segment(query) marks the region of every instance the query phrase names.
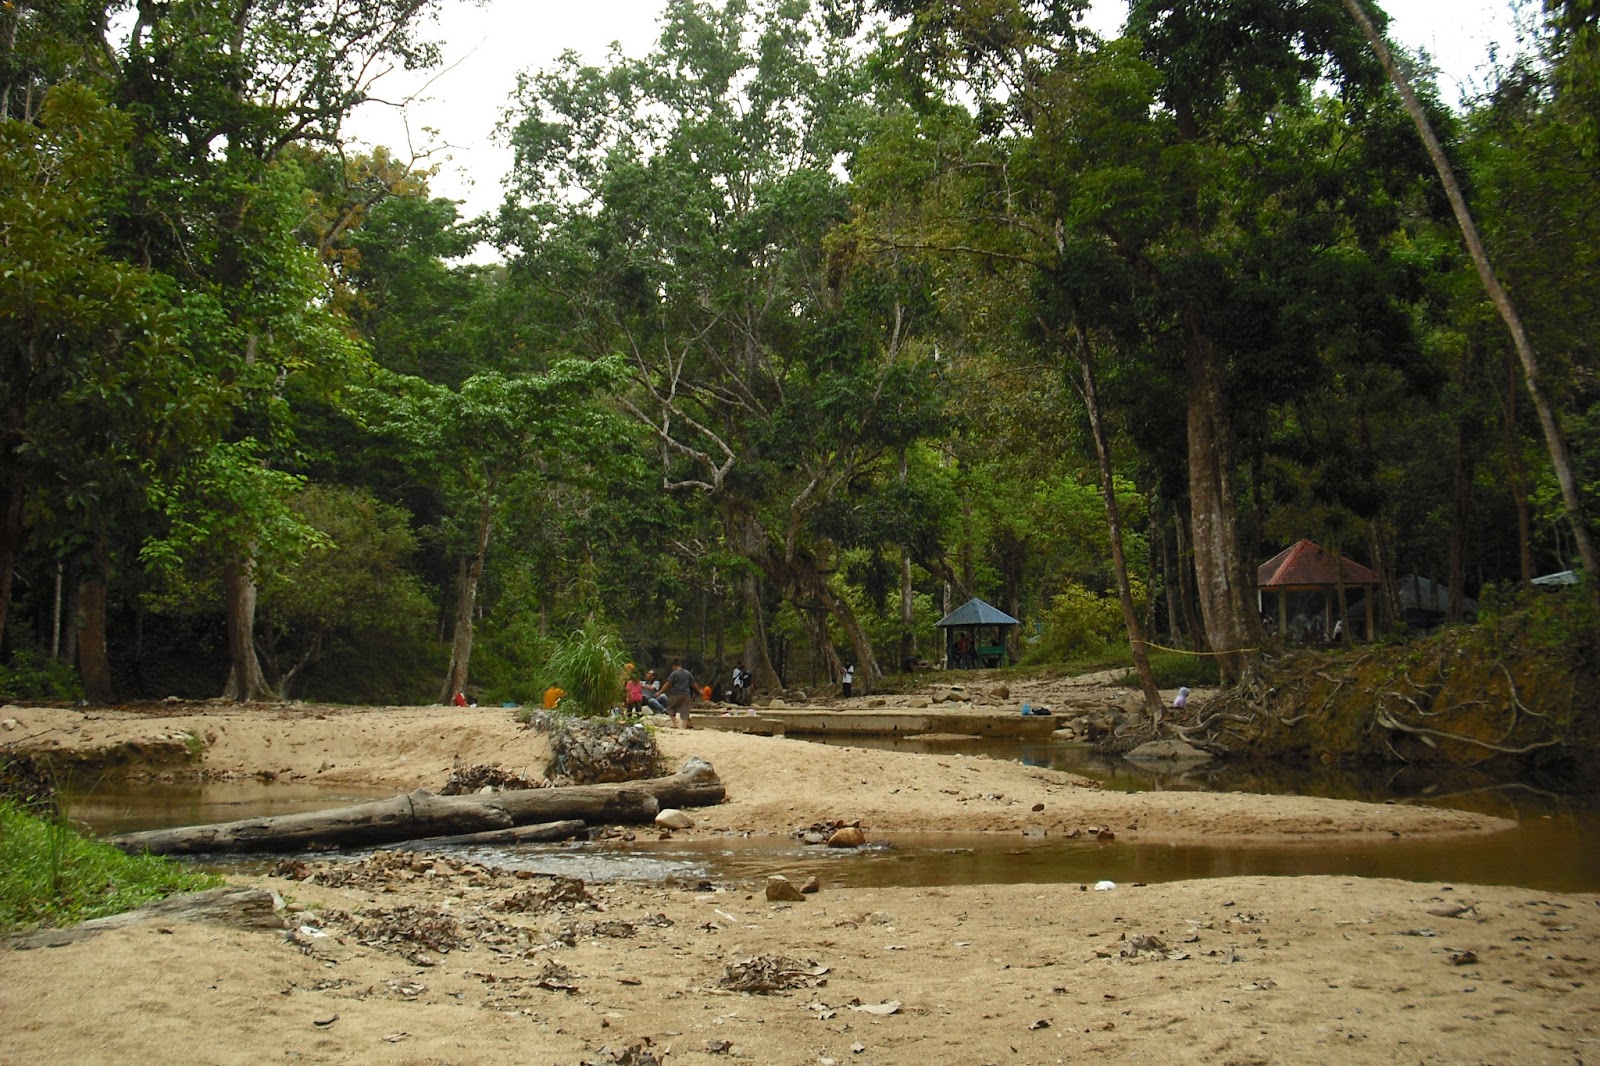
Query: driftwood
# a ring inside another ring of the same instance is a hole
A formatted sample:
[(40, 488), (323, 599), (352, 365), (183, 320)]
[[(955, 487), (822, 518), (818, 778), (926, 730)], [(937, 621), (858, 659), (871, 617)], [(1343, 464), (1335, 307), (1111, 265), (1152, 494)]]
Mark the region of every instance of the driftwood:
[(35, 930), (11, 935), (0, 942), (1, 947), (21, 950), (64, 946), (105, 930), (123, 928), (147, 922), (190, 920), (211, 922), (241, 929), (282, 930), (286, 925), (279, 902), (272, 892), (263, 889), (229, 886), (200, 892), (174, 895), (122, 913), (85, 921), (65, 928)]
[(421, 789), (386, 800), (323, 811), (114, 835), (104, 840), (130, 853), (177, 854), (252, 851), (274, 851), (372, 845), (508, 829), (512, 827), (574, 819), (590, 824), (649, 823), (663, 807), (707, 806), (721, 802), (726, 791), (709, 762), (692, 758), (674, 776), (609, 785), (571, 786), (452, 797), (435, 796)]
[(558, 821), (428, 839), (429, 845), (445, 845), (505, 844), (560, 841), (586, 835), (587, 823), (580, 819)]

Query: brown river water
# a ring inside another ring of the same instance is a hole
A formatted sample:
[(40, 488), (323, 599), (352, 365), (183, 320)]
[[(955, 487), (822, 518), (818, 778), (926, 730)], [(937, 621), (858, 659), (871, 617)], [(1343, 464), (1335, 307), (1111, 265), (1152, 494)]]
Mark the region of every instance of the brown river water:
[[(1073, 744), (992, 740), (924, 747), (917, 741), (855, 737), (850, 745), (974, 754), (1071, 771), (1103, 781), (1104, 787), (1133, 791), (1209, 790), (1313, 795), (1381, 802), (1425, 803), (1476, 810), (1517, 820), (1517, 829), (1488, 837), (1425, 843), (1315, 843), (1260, 847), (1111, 843), (974, 834), (887, 834), (855, 852), (813, 847), (781, 837), (727, 837), (457, 849), (493, 865), (605, 880), (677, 881), (763, 879), (767, 874), (814, 875), (831, 885), (848, 887), (1007, 883), (1078, 885), (1101, 882), (1144, 883), (1238, 875), (1284, 876), (1317, 874), (1509, 885), (1556, 891), (1600, 893), (1600, 801), (1567, 787), (1534, 781), (1502, 782), (1467, 774), (1431, 775), (1412, 769), (1359, 773), (1310, 769), (1247, 770), (1226, 765), (1180, 775), (1159, 773)], [(327, 808), (389, 796), (394, 792), (248, 782), (199, 785), (107, 785), (66, 797), (70, 816), (100, 833), (235, 820)], [(266, 860), (254, 857), (194, 861), (220, 868), (258, 868)]]

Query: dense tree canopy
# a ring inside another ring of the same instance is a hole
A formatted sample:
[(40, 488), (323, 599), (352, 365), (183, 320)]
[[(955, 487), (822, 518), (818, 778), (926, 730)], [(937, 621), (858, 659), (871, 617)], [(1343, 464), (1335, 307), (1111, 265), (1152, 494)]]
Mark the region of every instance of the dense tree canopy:
[[(1355, 0), (1136, 0), (1118, 37), (1087, 33), (1075, 5), (1024, 0), (670, 0), (648, 53), (526, 71), (501, 125), (516, 158), (496, 214), (468, 220), (391, 150), (349, 151), (342, 128), (383, 64), (432, 65), (432, 0), (206, 0), (134, 5), (31, 0), (0, 9), (0, 665), (51, 656), (75, 662), (85, 694), (529, 699), (554, 680), (576, 643), (655, 665), (680, 655), (711, 679), (742, 663), (762, 687), (830, 685), (852, 664), (859, 689), (942, 651), (933, 621), (974, 595), (1024, 620), (1017, 655), (1053, 659), (1157, 641), (1206, 651), (1245, 681), (1264, 633), (1254, 585), (1257, 563), (1302, 536), (1368, 563), (1384, 578), (1382, 624), (1400, 623), (1399, 576), (1420, 572), (1465, 595), (1581, 565), (1600, 501), (1595, 108), (1600, 78), (1593, 3), (1550, 0), (1542, 37), (1458, 111), (1441, 105), (1417, 56), (1380, 64), (1382, 10)], [(1469, 253), (1454, 219), (1468, 208), (1482, 242)], [(1506, 299), (1478, 283), (1489, 260)], [(486, 240), (498, 261), (464, 262)]]

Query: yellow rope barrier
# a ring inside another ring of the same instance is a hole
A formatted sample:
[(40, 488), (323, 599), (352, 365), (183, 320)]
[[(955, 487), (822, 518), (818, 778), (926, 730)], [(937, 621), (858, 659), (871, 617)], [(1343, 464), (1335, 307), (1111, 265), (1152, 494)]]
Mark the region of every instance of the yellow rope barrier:
[(1189, 649), (1182, 649), (1165, 646), (1146, 640), (1139, 641), (1147, 647), (1179, 654), (1185, 654), (1200, 657), (1212, 657), (1250, 652), (1258, 652), (1264, 650), (1259, 647), (1255, 647), (1216, 651), (1200, 651)]

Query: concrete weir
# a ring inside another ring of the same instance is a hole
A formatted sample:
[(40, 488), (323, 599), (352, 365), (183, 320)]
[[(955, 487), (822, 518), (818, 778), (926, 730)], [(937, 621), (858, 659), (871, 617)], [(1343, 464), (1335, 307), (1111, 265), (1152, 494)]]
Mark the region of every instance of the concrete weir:
[(879, 707), (864, 709), (831, 709), (819, 707), (766, 707), (749, 714), (742, 709), (726, 715), (713, 712), (695, 712), (691, 720), (694, 727), (763, 735), (827, 736), (909, 736), (929, 734), (1022, 739), (1046, 739), (1062, 724), (1059, 716), (1023, 715), (1016, 710), (1006, 711), (987, 708), (944, 709)]

